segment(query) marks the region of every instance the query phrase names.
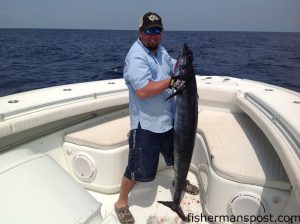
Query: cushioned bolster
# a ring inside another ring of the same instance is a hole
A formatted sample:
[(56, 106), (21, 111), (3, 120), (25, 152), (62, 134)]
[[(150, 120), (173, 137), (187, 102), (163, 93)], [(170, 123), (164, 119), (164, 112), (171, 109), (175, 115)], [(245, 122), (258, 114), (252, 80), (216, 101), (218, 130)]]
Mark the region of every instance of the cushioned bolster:
[(4, 122), (0, 122), (0, 138), (6, 136), (10, 135), (14, 132), (12, 132), (12, 127), (9, 121), (2, 121)]
[(128, 93), (124, 93), (120, 94), (112, 95), (108, 96), (104, 96), (101, 98), (79, 102), (74, 103), (47, 109), (39, 111), (34, 111), (31, 113), (26, 114), (9, 120), (11, 124), (12, 132), (16, 133), (36, 127), (59, 120), (73, 116), (99, 110), (104, 108), (108, 108), (128, 103)]
[(281, 127), (289, 136), (294, 142), (299, 151), (300, 143), (300, 118), (299, 114), (300, 112), (300, 108), (298, 104), (295, 104), (292, 102), (297, 100), (295, 96), (288, 93), (282, 93), (263, 91), (265, 92), (257, 92), (259, 93), (252, 92), (248, 92), (244, 95), (255, 103), (259, 104), (262, 109), (268, 112), (272, 119), (278, 123)]

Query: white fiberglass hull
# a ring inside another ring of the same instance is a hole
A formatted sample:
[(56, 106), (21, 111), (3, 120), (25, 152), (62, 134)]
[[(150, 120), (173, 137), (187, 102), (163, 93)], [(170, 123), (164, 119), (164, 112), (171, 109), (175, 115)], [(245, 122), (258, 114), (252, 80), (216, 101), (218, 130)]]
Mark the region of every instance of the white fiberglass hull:
[[(113, 208), (113, 204), (117, 197), (128, 154), (127, 133), (129, 129), (128, 110), (128, 92), (123, 79), (117, 79), (53, 87), (7, 96), (0, 98), (0, 196), (7, 199), (0, 202), (0, 210), (5, 212), (0, 217), (1, 223), (46, 223), (95, 223), (117, 223)], [(201, 194), (194, 197), (185, 196), (182, 202), (185, 214), (190, 213), (191, 221), (198, 222), (199, 214), (214, 215), (264, 214), (283, 215), (298, 215), (300, 202), (299, 148), (300, 130), (300, 94), (286, 89), (257, 82), (227, 77), (217, 77), (197, 76), (199, 100), (199, 113), (200, 119), (189, 179), (200, 187)], [(171, 182), (172, 178), (172, 170), (166, 168), (164, 162), (160, 161), (158, 174), (155, 182), (138, 184), (130, 196), (130, 200), (132, 211), (138, 223), (180, 223), (179, 218), (169, 210), (159, 206), (156, 200), (167, 200), (172, 194)], [(77, 200), (82, 200), (82, 206), (88, 208), (87, 212), (80, 212), (81, 208), (74, 206)], [(48, 200), (53, 199), (51, 203), (41, 203), (41, 198)], [(18, 195), (22, 203), (15, 196), (18, 189), (22, 189)], [(60, 185), (65, 186), (65, 196)], [(43, 158), (46, 162), (39, 163)], [(48, 184), (42, 184), (48, 179)]]

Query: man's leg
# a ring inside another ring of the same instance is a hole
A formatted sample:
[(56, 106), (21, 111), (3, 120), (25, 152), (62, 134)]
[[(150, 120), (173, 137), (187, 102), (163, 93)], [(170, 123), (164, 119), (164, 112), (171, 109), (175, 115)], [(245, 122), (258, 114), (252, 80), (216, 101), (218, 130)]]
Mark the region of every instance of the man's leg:
[(115, 204), (115, 211), (117, 215), (118, 219), (121, 224), (134, 224), (135, 222), (135, 220), (129, 209), (128, 202), (128, 196), (130, 192), (136, 183), (136, 181), (128, 179), (127, 177), (123, 176), (119, 197), (118, 201)]
[(123, 179), (122, 179), (120, 192), (118, 200), (115, 204), (115, 211), (121, 224), (132, 224), (135, 222), (133, 217), (129, 209), (128, 202), (128, 196), (131, 191), (137, 182), (147, 182), (152, 181), (155, 177), (157, 169), (159, 157), (159, 148), (156, 146), (160, 144), (158, 142), (159, 134), (151, 132), (147, 130), (143, 130), (139, 124), (138, 129), (131, 130), (129, 138), (129, 148), (128, 164), (124, 173)]
[(122, 182), (121, 185), (120, 192), (118, 200), (115, 205), (117, 208), (121, 208), (127, 206), (128, 204), (128, 196), (130, 192), (136, 183), (136, 181), (128, 179), (127, 177), (123, 176)]

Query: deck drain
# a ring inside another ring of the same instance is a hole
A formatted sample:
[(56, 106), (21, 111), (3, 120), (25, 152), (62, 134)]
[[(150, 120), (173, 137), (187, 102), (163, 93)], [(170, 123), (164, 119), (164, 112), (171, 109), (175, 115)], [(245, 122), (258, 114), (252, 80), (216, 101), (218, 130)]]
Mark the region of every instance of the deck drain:
[(265, 91), (275, 91), (272, 89), (265, 89)]
[(300, 101), (293, 101), (293, 103), (298, 104), (300, 104)]
[(115, 82), (108, 82), (108, 84), (115, 84)]
[(18, 103), (20, 101), (16, 100), (9, 100), (8, 103)]
[(64, 91), (72, 91), (72, 89), (68, 88), (64, 89), (62, 90)]

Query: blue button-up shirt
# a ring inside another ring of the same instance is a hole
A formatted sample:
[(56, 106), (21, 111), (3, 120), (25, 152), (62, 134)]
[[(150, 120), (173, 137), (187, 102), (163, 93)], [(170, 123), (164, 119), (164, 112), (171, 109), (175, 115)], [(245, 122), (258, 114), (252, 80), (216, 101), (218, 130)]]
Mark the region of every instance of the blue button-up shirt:
[(137, 96), (135, 91), (144, 87), (148, 84), (149, 81), (160, 81), (169, 78), (173, 72), (173, 69), (176, 61), (170, 57), (166, 50), (161, 46), (158, 47), (157, 54), (155, 55), (150, 51), (144, 47), (140, 40), (137, 40), (130, 49), (125, 60), (124, 77), (129, 90), (129, 106), (131, 129), (137, 129), (139, 122), (142, 128), (156, 133), (162, 133), (170, 130), (173, 126), (173, 107), (174, 102), (173, 98), (166, 101), (165, 100), (172, 92), (169, 88), (159, 94), (145, 99), (142, 99)]

